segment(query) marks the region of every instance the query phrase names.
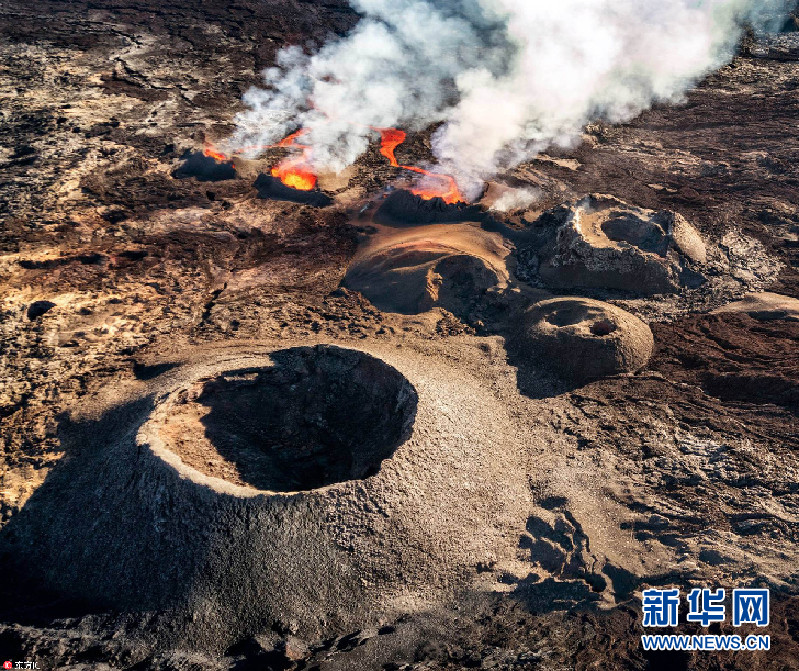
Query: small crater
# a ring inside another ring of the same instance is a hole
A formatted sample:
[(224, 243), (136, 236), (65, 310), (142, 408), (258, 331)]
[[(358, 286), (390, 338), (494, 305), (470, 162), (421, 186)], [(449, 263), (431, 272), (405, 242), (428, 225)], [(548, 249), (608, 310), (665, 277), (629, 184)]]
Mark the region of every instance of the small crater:
[(580, 305), (566, 305), (568, 306), (558, 308), (554, 310), (549, 314), (545, 316), (545, 321), (554, 326), (563, 327), (577, 324), (584, 320), (586, 316), (585, 309)]
[(218, 162), (214, 157), (207, 156), (202, 152), (194, 152), (186, 151), (181, 158), (183, 162), (171, 175), (178, 179), (194, 178), (201, 182), (230, 180), (236, 178), (236, 169), (231, 161)]
[(611, 241), (627, 243), (644, 251), (664, 256), (668, 250), (668, 239), (664, 230), (654, 221), (648, 221), (629, 213), (621, 211), (612, 212), (609, 219), (601, 224), (602, 231)]
[(618, 325), (608, 320), (601, 320), (594, 323), (590, 328), (591, 333), (596, 336), (603, 337), (609, 335), (618, 330)]

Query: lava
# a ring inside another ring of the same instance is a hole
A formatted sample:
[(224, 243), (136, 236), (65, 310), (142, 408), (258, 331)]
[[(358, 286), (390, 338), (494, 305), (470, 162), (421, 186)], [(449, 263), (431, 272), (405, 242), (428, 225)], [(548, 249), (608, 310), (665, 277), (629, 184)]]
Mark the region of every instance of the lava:
[(395, 154), (396, 148), (404, 142), (407, 136), (406, 132), (393, 128), (372, 128), (381, 135), (381, 143), (380, 154), (387, 158), (392, 166), (418, 173), (427, 177), (421, 185), (411, 189), (411, 192), (425, 200), (430, 200), (434, 198), (440, 198), (449, 204), (465, 202), (454, 178), (449, 175), (436, 173), (417, 167), (398, 164)]
[(271, 174), (287, 186), (298, 190), (307, 191), (311, 190), (316, 186), (317, 178), (309, 160), (310, 146), (299, 143), (298, 138), (307, 133), (307, 129), (301, 129), (278, 142), (277, 147), (303, 150), (300, 155), (288, 157), (272, 168)]
[(226, 162), (229, 160), (226, 155), (218, 151), (210, 144), (206, 142), (203, 153), (207, 157), (215, 158), (214, 159), (219, 162)]
[[(464, 199), (454, 178), (449, 175), (432, 172), (418, 167), (399, 164), (395, 155), (395, 149), (406, 141), (407, 132), (394, 128), (369, 127), (374, 131), (378, 132), (381, 137), (380, 153), (388, 160), (391, 166), (417, 173), (425, 177), (421, 184), (411, 189), (411, 192), (425, 200), (440, 198), (447, 204), (462, 203)], [(309, 158), (311, 147), (298, 141), (300, 137), (306, 135), (310, 130), (303, 128), (289, 135), (276, 144), (256, 147), (241, 148), (234, 151), (234, 156), (253, 150), (261, 150), (272, 148), (301, 149), (301, 154), (287, 157), (271, 169), (272, 176), (279, 179), (283, 184), (294, 189), (306, 191), (314, 189), (317, 183), (317, 177)], [(204, 154), (220, 161), (228, 161), (229, 157), (215, 149), (211, 144), (205, 144)]]
[(308, 191), (313, 189), (316, 185), (317, 181), (317, 177), (307, 161), (305, 155), (286, 158), (276, 166), (272, 168), (271, 173), (273, 177), (277, 178), (285, 185), (292, 188), (303, 191)]
[[(411, 189), (411, 192), (425, 200), (430, 200), (434, 198), (439, 198), (448, 204), (465, 202), (455, 180), (452, 176), (443, 174), (435, 173), (420, 168), (409, 166), (399, 166), (404, 169), (416, 172), (427, 177), (429, 179), (423, 180), (423, 184)], [(439, 185), (435, 184), (437, 181)]]
[(390, 164), (394, 167), (400, 167), (395, 156), (395, 149), (405, 142), (407, 135), (404, 131), (392, 128), (372, 128), (381, 135), (381, 144), (380, 153), (389, 160)]
[(308, 133), (308, 129), (301, 129), (293, 133), (292, 133), (275, 145), (270, 145), (273, 147), (309, 149), (308, 145), (299, 144), (297, 141), (298, 138)]

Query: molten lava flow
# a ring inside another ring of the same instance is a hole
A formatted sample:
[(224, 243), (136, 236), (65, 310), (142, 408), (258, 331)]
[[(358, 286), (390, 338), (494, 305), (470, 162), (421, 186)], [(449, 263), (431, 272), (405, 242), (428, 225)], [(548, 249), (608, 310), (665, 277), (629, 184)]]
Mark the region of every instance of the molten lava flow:
[(218, 151), (210, 143), (206, 143), (204, 147), (204, 156), (213, 158), (219, 162), (225, 162), (229, 160), (226, 155)]
[(390, 164), (394, 167), (400, 167), (395, 156), (395, 149), (400, 145), (404, 143), (407, 135), (404, 131), (392, 128), (372, 128), (381, 134), (381, 144), (380, 153), (389, 160)]
[(299, 144), (296, 140), (300, 137), (308, 133), (308, 129), (301, 129), (291, 134), (282, 140), (276, 145), (270, 145), (273, 147), (309, 149), (308, 145)]
[(317, 178), (312, 169), (309, 165), (304, 154), (303, 155), (292, 157), (285, 159), (271, 170), (272, 176), (278, 178), (284, 185), (298, 190), (307, 191), (311, 190), (316, 186)]
[(434, 173), (414, 166), (400, 165), (395, 156), (395, 149), (406, 140), (406, 132), (393, 128), (372, 128), (381, 135), (381, 144), (380, 153), (387, 158), (392, 166), (415, 172), (424, 175), (427, 179), (423, 180), (423, 185), (413, 188), (411, 192), (425, 200), (430, 200), (434, 198), (440, 198), (448, 204), (463, 202), (463, 197), (454, 178), (449, 175)]
[(288, 136), (279, 142), (277, 146), (283, 148), (301, 149), (302, 153), (298, 156), (288, 157), (272, 169), (271, 174), (287, 186), (298, 190), (307, 191), (311, 190), (316, 186), (317, 177), (309, 161), (310, 146), (298, 143), (297, 139), (308, 132), (306, 128), (300, 130)]
[(423, 180), (423, 184), (411, 189), (411, 192), (425, 200), (430, 200), (434, 198), (441, 198), (445, 203), (450, 204), (465, 202), (455, 180), (452, 176), (443, 174), (433, 173), (429, 171), (409, 166), (401, 166), (402, 168), (416, 172), (426, 176), (427, 180)]

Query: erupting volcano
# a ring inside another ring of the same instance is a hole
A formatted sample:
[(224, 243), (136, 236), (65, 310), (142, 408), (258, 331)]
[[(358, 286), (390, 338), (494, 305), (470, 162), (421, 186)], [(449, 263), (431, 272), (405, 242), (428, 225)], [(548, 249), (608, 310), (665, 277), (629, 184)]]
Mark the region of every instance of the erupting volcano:
[(404, 143), (407, 136), (406, 132), (393, 128), (372, 128), (381, 135), (381, 146), (380, 153), (387, 158), (392, 166), (418, 173), (426, 177), (422, 185), (411, 189), (411, 192), (425, 200), (430, 200), (434, 198), (441, 198), (445, 203), (450, 204), (465, 202), (453, 177), (449, 175), (435, 173), (413, 166), (399, 164), (395, 155), (396, 148)]
[[(231, 155), (240, 155), (251, 150), (262, 150), (272, 148), (302, 149), (302, 154), (288, 157), (272, 168), (271, 175), (279, 180), (285, 185), (296, 190), (307, 191), (313, 190), (317, 182), (317, 177), (312, 168), (308, 156), (311, 146), (298, 143), (297, 139), (307, 133), (307, 129), (301, 129), (285, 138), (275, 145), (269, 145), (261, 147), (254, 147), (240, 148), (233, 151)], [(220, 162), (227, 162), (232, 158), (218, 150), (209, 143), (205, 143), (203, 154)]]
[(310, 146), (298, 143), (297, 139), (307, 133), (307, 129), (302, 129), (283, 139), (277, 146), (283, 148), (290, 148), (302, 150), (300, 155), (286, 158), (271, 170), (272, 176), (278, 178), (285, 185), (291, 188), (304, 191), (312, 190), (316, 186), (317, 177), (312, 168), (309, 159)]
[[(419, 185), (411, 189), (412, 193), (425, 200), (439, 198), (448, 204), (452, 204), (465, 202), (456, 182), (452, 176), (429, 171), (418, 167), (400, 164), (395, 155), (395, 149), (406, 141), (407, 132), (394, 128), (369, 127), (374, 131), (379, 133), (381, 138), (380, 152), (389, 162), (391, 166), (417, 173), (425, 177)], [(273, 148), (301, 149), (301, 154), (287, 157), (271, 169), (271, 175), (279, 180), (286, 186), (297, 190), (308, 191), (314, 189), (317, 183), (317, 176), (311, 164), (310, 158), (311, 146), (297, 142), (299, 138), (308, 133), (308, 129), (299, 129), (276, 144), (259, 147), (241, 148), (234, 150), (233, 155), (239, 155), (252, 150), (261, 150)], [(228, 161), (229, 157), (209, 144), (205, 144), (204, 155), (219, 161)]]

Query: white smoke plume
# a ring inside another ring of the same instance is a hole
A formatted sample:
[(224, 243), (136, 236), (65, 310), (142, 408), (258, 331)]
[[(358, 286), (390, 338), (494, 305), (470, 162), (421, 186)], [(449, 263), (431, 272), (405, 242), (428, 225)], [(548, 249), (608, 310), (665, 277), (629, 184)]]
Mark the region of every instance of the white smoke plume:
[(656, 102), (677, 102), (696, 81), (731, 59), (747, 22), (757, 29), (773, 28), (797, 2), (787, 0), (349, 0), (363, 17), (348, 36), (329, 42), (311, 56), (295, 46), (281, 51), (277, 66), (264, 72), (266, 89), (250, 89), (243, 98), (249, 109), (238, 115), (230, 147), (254, 153), (300, 127), (309, 129), (303, 140), (312, 146), (311, 158), (318, 169), (339, 171), (356, 160), (376, 137), (370, 127), (396, 127), (417, 131), (440, 123), (433, 137), (433, 153), (441, 167), (436, 170), (455, 175), (467, 195), (477, 195), (485, 179), (553, 145), (568, 146), (578, 139), (585, 124), (598, 118), (617, 123), (629, 120)]
[(503, 193), (495, 200), (491, 204), (489, 209), (500, 212), (508, 212), (529, 207), (531, 205), (542, 197), (542, 192), (537, 189), (509, 189)]

